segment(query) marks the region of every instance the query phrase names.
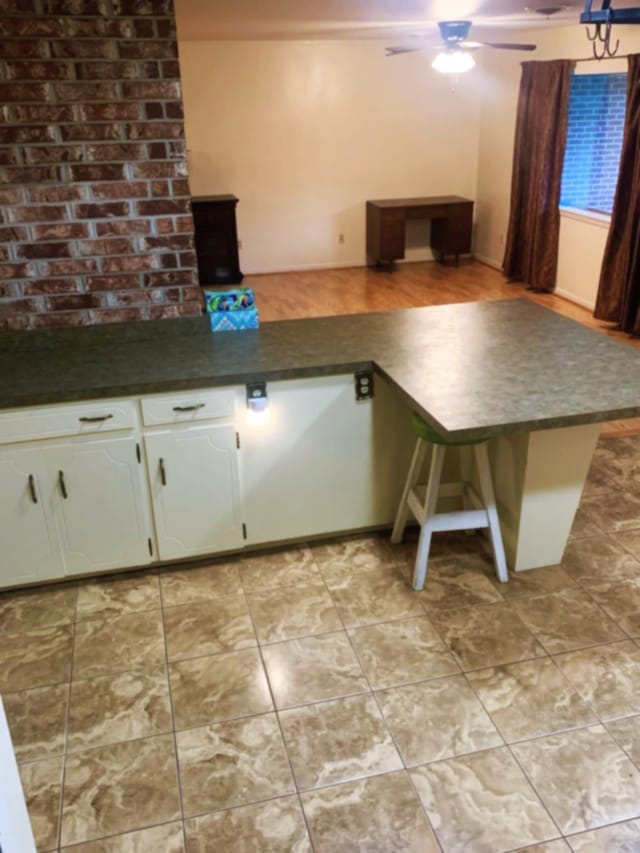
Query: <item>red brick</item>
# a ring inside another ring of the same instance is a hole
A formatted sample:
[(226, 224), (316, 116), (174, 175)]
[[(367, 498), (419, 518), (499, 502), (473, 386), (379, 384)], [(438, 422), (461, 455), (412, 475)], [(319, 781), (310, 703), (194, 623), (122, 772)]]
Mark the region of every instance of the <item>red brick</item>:
[(181, 317), (192, 317), (201, 316), (203, 312), (201, 305), (195, 302), (189, 302), (176, 305), (166, 306), (152, 306), (150, 310), (150, 319), (169, 319)]
[(62, 205), (37, 205), (35, 206), (15, 206), (8, 209), (6, 213), (9, 220), (14, 223), (27, 222), (44, 222), (61, 220), (66, 218), (67, 214), (66, 207)]
[(132, 308), (96, 309), (90, 311), (91, 323), (98, 324), (125, 322), (134, 322), (144, 319), (144, 313), (140, 307)]
[(67, 40), (61, 39), (57, 39), (51, 42), (52, 55), (57, 59), (117, 59), (115, 47), (115, 43), (109, 40), (101, 39), (75, 38)]
[(142, 241), (142, 248), (151, 251), (159, 249), (171, 251), (177, 251), (193, 248), (193, 239), (190, 234), (171, 235), (154, 237), (155, 236), (145, 237)]
[(136, 203), (137, 213), (142, 216), (161, 216), (181, 214), (190, 212), (190, 205), (188, 200), (161, 200), (157, 199), (148, 201), (140, 201)]
[(100, 122), (107, 121), (111, 122), (120, 121), (134, 121), (142, 118), (142, 109), (140, 104), (133, 102), (116, 102), (112, 103), (82, 104), (77, 106), (78, 119), (89, 122)]
[(168, 287), (148, 289), (151, 301), (155, 304), (166, 304), (177, 303), (181, 301), (181, 288), (177, 287), (169, 288)]
[(110, 183), (93, 183), (91, 187), (92, 194), (95, 198), (104, 199), (123, 199), (144, 198), (148, 196), (148, 188), (146, 183), (138, 182), (132, 182), (128, 183), (115, 181)]
[(28, 239), (28, 233), (27, 228), (20, 226), (18, 227), (0, 227), (0, 243), (5, 243), (17, 241), (24, 241)]
[(145, 305), (151, 303), (151, 297), (149, 291), (138, 289), (133, 291), (126, 290), (109, 292), (106, 297), (108, 306), (113, 308), (130, 306), (135, 305)]
[(10, 313), (29, 312), (42, 310), (43, 306), (42, 298), (38, 297), (23, 299), (13, 299), (0, 303), (0, 313)]
[(201, 302), (202, 300), (202, 289), (198, 284), (193, 286), (187, 287), (182, 288), (182, 302), (188, 302), (194, 301)]
[(52, 147), (36, 146), (32, 146), (25, 149), (25, 160), (27, 164), (35, 165), (46, 163), (71, 162), (77, 162), (83, 160), (83, 149), (81, 145), (70, 146), (59, 145)]
[(164, 119), (164, 105), (160, 102), (148, 102), (144, 104), (144, 117), (148, 120)]
[(180, 69), (178, 61), (174, 60), (169, 60), (161, 62), (161, 67), (162, 77), (165, 79), (180, 79)]
[(55, 224), (37, 225), (33, 226), (33, 232), (36, 240), (69, 239), (80, 239), (89, 237), (89, 228), (87, 224), (76, 222), (64, 222)]
[(179, 267), (178, 259), (177, 255), (170, 253), (163, 254), (157, 254), (161, 268), (166, 269), (173, 269)]
[(103, 0), (49, 0), (48, 5), (48, 10), (51, 14), (64, 16), (69, 15), (85, 15), (107, 17), (110, 13), (110, 4), (104, 3)]
[(70, 180), (80, 182), (107, 181), (117, 181), (122, 180), (126, 177), (125, 172), (124, 165), (120, 164), (101, 163), (99, 164), (90, 164), (72, 165), (69, 170)]
[(67, 258), (72, 257), (72, 246), (67, 242), (34, 242), (32, 243), (20, 244), (15, 247), (15, 251), (17, 259), (24, 259), (28, 260), (35, 259), (42, 259)]
[(72, 293), (77, 292), (79, 288), (79, 284), (78, 280), (71, 278), (55, 278), (51, 279), (38, 279), (37, 281), (27, 282), (24, 288), (25, 295), (34, 295), (58, 293)]
[(138, 16), (151, 15), (156, 17), (173, 15), (173, 0), (119, 0), (119, 4), (120, 14), (125, 15)]
[(14, 18), (3, 16), (0, 17), (0, 37), (6, 38), (23, 37), (55, 38), (64, 36), (64, 27), (63, 22), (60, 18), (40, 17), (18, 17)]
[(100, 305), (100, 300), (91, 294), (66, 294), (60, 295), (49, 296), (46, 301), (48, 311), (61, 311), (76, 310), (96, 307)]
[(3, 40), (2, 51), (3, 59), (44, 59), (48, 57), (47, 51), (48, 47), (47, 43), (43, 40), (30, 40), (22, 37), (20, 40), (12, 41), (8, 39)]
[(168, 154), (167, 151), (167, 145), (163, 142), (151, 142), (147, 145), (148, 155), (150, 159), (167, 159)]
[(81, 200), (86, 199), (86, 191), (84, 187), (73, 185), (60, 185), (54, 186), (50, 185), (40, 186), (29, 186), (28, 191), (30, 200), (35, 203)]
[(133, 220), (129, 219), (125, 220), (98, 221), (94, 224), (97, 237), (139, 234), (149, 234), (151, 230), (151, 221), (147, 219), (139, 220)]
[(101, 219), (113, 217), (123, 217), (129, 215), (129, 203), (120, 201), (122, 202), (117, 202), (94, 204), (76, 204), (74, 207), (74, 216), (81, 219)]
[(62, 312), (46, 314), (39, 314), (30, 318), (30, 328), (36, 329), (43, 328), (50, 328), (76, 326), (86, 325), (89, 321), (89, 316), (86, 312), (80, 311), (69, 311), (67, 312)]
[(25, 62), (9, 61), (4, 64), (5, 71), (8, 80), (17, 80), (21, 81), (34, 80), (68, 80), (73, 79), (73, 68), (71, 64), (67, 63), (51, 61), (34, 61)]
[(162, 38), (176, 39), (176, 25), (174, 15), (169, 18), (158, 20), (157, 27), (158, 36)]
[(169, 157), (175, 159), (186, 159), (186, 144), (184, 138), (180, 139), (176, 139), (172, 140), (168, 143)]
[(13, 280), (31, 277), (35, 277), (37, 270), (35, 264), (30, 263), (10, 264), (2, 263), (0, 266), (0, 279), (5, 280)]
[(28, 325), (28, 319), (26, 315), (21, 314), (17, 315), (0, 317), (0, 332), (20, 332), (26, 329)]
[(145, 81), (127, 82), (122, 84), (122, 93), (124, 98), (138, 101), (151, 100), (176, 100), (181, 98), (181, 89), (178, 81), (157, 80), (159, 81)]
[(71, 106), (63, 104), (34, 104), (14, 103), (13, 107), (14, 117), (17, 122), (63, 122), (72, 121), (74, 117), (74, 112)]
[(159, 35), (156, 20), (144, 19), (137, 18), (130, 21), (133, 31), (130, 33), (120, 33), (129, 37), (142, 38), (155, 38)]
[(186, 268), (191, 268), (195, 269), (197, 266), (197, 261), (196, 257), (195, 252), (181, 252), (179, 255), (179, 266)]
[(176, 217), (175, 221), (176, 225), (176, 230), (179, 232), (193, 232), (194, 228), (193, 219), (191, 215), (187, 215), (189, 216)]
[(16, 167), (3, 167), (0, 171), (0, 182), (26, 184), (32, 183), (60, 182), (60, 171), (58, 167), (48, 166), (34, 167), (36, 166), (24, 167), (14, 166)]
[(176, 230), (174, 220), (171, 216), (168, 218), (156, 218), (155, 223), (156, 230), (158, 234), (165, 234), (174, 233)]
[(133, 124), (128, 125), (127, 130), (127, 138), (132, 139), (156, 139), (160, 140), (183, 136), (183, 124), (176, 122), (153, 122), (155, 123)]
[(183, 108), (182, 103), (178, 102), (170, 102), (165, 105), (165, 113), (167, 118), (177, 120), (184, 118), (184, 112)]
[(108, 141), (120, 139), (120, 125), (108, 123), (106, 124), (72, 124), (59, 126), (58, 130), (63, 141)]
[(147, 162), (137, 163), (132, 166), (132, 176), (138, 178), (146, 179), (153, 178), (173, 178), (177, 172), (177, 164), (171, 161), (163, 162), (153, 161), (155, 162)]
[[(78, 62), (75, 67), (76, 71), (76, 76), (78, 80), (96, 80), (103, 81), (127, 79), (137, 79), (139, 75), (139, 63), (132, 61), (115, 61), (109, 62), (95, 61), (93, 62)], [(158, 76), (159, 70), (155, 63), (155, 76)]]
[(14, 166), (21, 162), (19, 155), (20, 148), (0, 148), (0, 165), (9, 166)]
[(8, 127), (0, 127), (0, 144), (24, 144), (50, 142), (55, 139), (55, 134), (53, 126), (14, 126)]
[(86, 279), (86, 286), (89, 291), (108, 291), (122, 289), (133, 289), (139, 287), (140, 283), (140, 276), (137, 274), (122, 274), (120, 275), (98, 276), (91, 276)]
[(22, 203), (24, 197), (22, 188), (14, 187), (10, 187), (6, 188), (0, 187), (0, 205), (9, 205)]
[(54, 91), (58, 100), (64, 102), (70, 101), (77, 102), (106, 101), (110, 102), (118, 99), (118, 88), (116, 82), (109, 82), (95, 81), (97, 82), (59, 83), (54, 84)]
[(150, 185), (151, 193), (152, 196), (158, 198), (165, 198), (171, 195), (170, 190), (170, 186), (168, 181), (152, 181)]
[(99, 256), (110, 255), (127, 254), (133, 252), (133, 244), (129, 239), (123, 238), (113, 238), (115, 239), (93, 240), (78, 243), (78, 249), (81, 255), (89, 256), (90, 255)]
[(78, 275), (94, 273), (98, 271), (98, 263), (96, 259), (81, 259), (76, 258), (68, 260), (51, 261), (43, 265), (42, 274), (47, 277)]
[(168, 60), (177, 58), (177, 46), (174, 41), (166, 40), (136, 40), (134, 41), (121, 41), (117, 42), (119, 55), (121, 59), (145, 59)]
[(45, 101), (47, 97), (48, 88), (47, 84), (31, 83), (13, 83), (0, 82), (0, 102), (7, 103), (19, 103)]
[(104, 273), (133, 272), (145, 272), (149, 270), (157, 269), (159, 265), (159, 259), (157, 255), (128, 255), (130, 256), (108, 257), (102, 259), (102, 269)]
[[(174, 271), (172, 272), (160, 272), (148, 273), (144, 275), (144, 286), (151, 288), (166, 287), (176, 285), (181, 285), (190, 284), (189, 280), (185, 280), (185, 274), (182, 270), (181, 272)], [(188, 273), (186, 277), (188, 279)]]
[(172, 181), (172, 189), (171, 193), (172, 197), (176, 198), (181, 196), (185, 196), (191, 198), (191, 194), (189, 182), (187, 179), (181, 178), (183, 179), (176, 179)]
[(86, 160), (97, 162), (110, 161), (127, 161), (140, 160), (145, 158), (147, 154), (146, 150), (147, 146), (143, 143), (124, 143), (120, 144), (109, 143), (85, 145)]
[(22, 296), (21, 284), (18, 282), (8, 282), (0, 285), (0, 300), (13, 300)]

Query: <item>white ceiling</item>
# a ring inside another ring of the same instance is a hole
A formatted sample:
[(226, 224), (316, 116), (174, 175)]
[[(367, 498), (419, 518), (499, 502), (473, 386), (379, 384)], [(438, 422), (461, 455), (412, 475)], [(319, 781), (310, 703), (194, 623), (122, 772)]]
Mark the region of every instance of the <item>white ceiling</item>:
[[(503, 28), (553, 26), (577, 23), (584, 6), (583, 0), (566, 0), (561, 4), (535, 0), (439, 0), (175, 0), (179, 37), (183, 40), (224, 40), (336, 38), (368, 38), (397, 39), (403, 35), (436, 31), (436, 22), (440, 20), (470, 19), (475, 23), (471, 35), (479, 35), (483, 28)], [(615, 9), (639, 6), (640, 0), (625, 2), (613, 1)], [(535, 10), (560, 6), (560, 11), (548, 18)], [(593, 10), (600, 9), (600, 0), (593, 0)]]

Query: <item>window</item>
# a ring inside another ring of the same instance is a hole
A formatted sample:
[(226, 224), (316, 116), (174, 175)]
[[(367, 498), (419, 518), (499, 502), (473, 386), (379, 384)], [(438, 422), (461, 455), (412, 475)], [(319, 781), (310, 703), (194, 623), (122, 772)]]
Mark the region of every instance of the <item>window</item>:
[(618, 174), (624, 124), (626, 100), (626, 73), (572, 75), (569, 99), (568, 129), (561, 190), (561, 205), (588, 210), (610, 213), (612, 209)]

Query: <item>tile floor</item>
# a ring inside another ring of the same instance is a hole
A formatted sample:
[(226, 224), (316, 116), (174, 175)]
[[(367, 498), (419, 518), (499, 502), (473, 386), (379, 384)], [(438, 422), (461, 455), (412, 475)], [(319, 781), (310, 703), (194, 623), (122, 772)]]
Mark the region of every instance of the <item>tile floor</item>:
[(413, 546), (392, 548), (384, 538), (369, 537), (303, 547), (221, 563), (143, 573), (0, 595), (0, 683), (39, 850), (87, 853), (322, 851), (431, 851), (485, 853), (528, 849), (540, 853), (640, 852), (640, 436), (601, 440), (562, 566), (528, 572), (497, 585), (480, 536), (437, 539), (424, 593), (409, 589)]

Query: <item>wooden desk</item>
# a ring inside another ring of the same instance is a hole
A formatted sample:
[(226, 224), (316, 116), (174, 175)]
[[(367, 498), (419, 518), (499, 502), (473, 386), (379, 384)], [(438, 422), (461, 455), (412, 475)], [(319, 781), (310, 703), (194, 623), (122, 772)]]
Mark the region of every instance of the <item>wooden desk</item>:
[(442, 262), (447, 254), (455, 255), (457, 265), (460, 254), (470, 253), (471, 249), (473, 206), (474, 201), (456, 196), (442, 196), (399, 199), (373, 200), (366, 202), (366, 241), (368, 258), (374, 264), (386, 264), (405, 257), (405, 227), (407, 219), (431, 219), (431, 248), (438, 252)]

